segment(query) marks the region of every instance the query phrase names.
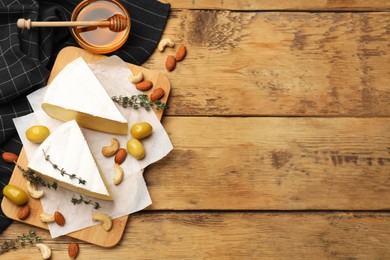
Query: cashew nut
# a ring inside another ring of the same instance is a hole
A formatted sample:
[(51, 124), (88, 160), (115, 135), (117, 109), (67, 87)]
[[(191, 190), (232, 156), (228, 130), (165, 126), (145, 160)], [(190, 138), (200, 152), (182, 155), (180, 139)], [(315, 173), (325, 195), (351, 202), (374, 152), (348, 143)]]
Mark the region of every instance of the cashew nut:
[(51, 256), (51, 249), (45, 244), (41, 243), (37, 243), (36, 246), (37, 247), (38, 247), (42, 255), (43, 259), (49, 259)]
[(119, 148), (119, 142), (116, 138), (112, 138), (111, 141), (111, 145), (109, 146), (104, 146), (102, 149), (102, 154), (107, 157), (111, 157), (111, 156), (115, 155), (115, 154)]
[(110, 217), (106, 214), (102, 213), (95, 213), (92, 218), (92, 220), (97, 221), (101, 221), (102, 223), (103, 228), (105, 231), (109, 231), (112, 227), (112, 221)]
[(115, 163), (114, 166), (115, 174), (113, 178), (113, 181), (114, 185), (118, 185), (122, 182), (124, 174), (123, 175), (123, 171), (119, 164)]
[(31, 184), (30, 181), (27, 181), (26, 184), (26, 188), (29, 195), (33, 198), (38, 199), (42, 197), (44, 193), (44, 191), (42, 190), (38, 190), (36, 187), (36, 185)]
[(161, 52), (163, 52), (165, 48), (165, 47), (169, 46), (167, 47), (174, 47), (175, 44), (172, 39), (168, 38), (165, 38), (161, 40), (158, 45), (158, 50)]
[(137, 74), (130, 76), (129, 77), (130, 81), (135, 84), (141, 82), (143, 79), (143, 74), (142, 72), (138, 72)]
[(45, 223), (51, 223), (55, 221), (54, 215), (52, 214), (45, 213), (41, 213), (40, 216), (40, 220)]

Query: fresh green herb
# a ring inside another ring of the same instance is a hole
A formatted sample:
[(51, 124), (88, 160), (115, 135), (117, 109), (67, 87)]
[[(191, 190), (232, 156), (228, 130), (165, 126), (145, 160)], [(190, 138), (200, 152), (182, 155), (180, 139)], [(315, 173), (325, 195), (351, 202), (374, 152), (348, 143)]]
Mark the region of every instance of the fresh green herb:
[(118, 96), (112, 96), (112, 100), (120, 105), (125, 108), (129, 107), (134, 109), (143, 108), (148, 111), (149, 111), (154, 107), (158, 110), (163, 110), (168, 108), (167, 105), (159, 100), (153, 101), (148, 101), (148, 95), (144, 94), (140, 94), (136, 95), (132, 95), (131, 97), (126, 96), (122, 96), (116, 97)]
[(36, 232), (34, 230), (30, 230), (28, 234), (24, 234), (14, 239), (8, 239), (2, 242), (0, 242), (0, 254), (6, 253), (7, 252), (11, 250), (15, 250), (20, 247), (24, 247), (27, 245), (32, 245), (37, 242), (41, 242), (42, 241), (41, 237), (37, 236)]
[(100, 204), (98, 202), (94, 202), (90, 200), (85, 200), (83, 196), (82, 195), (78, 195), (81, 197), (79, 199), (75, 198), (72, 198), (71, 201), (74, 205), (84, 203), (84, 204), (93, 205), (94, 207), (94, 209), (98, 209), (101, 208)]
[(39, 176), (35, 174), (35, 172), (29, 169), (26, 170), (19, 165), (17, 163), (16, 165), (20, 171), (21, 169), (24, 178), (28, 180), (32, 184), (38, 187), (39, 186), (41, 186), (55, 189), (56, 190), (58, 186), (56, 182), (50, 183), (46, 182), (44, 179)]
[[(51, 184), (47, 182), (39, 176), (36, 175), (32, 170), (28, 169), (27, 170), (16, 164), (17, 167), (22, 171), (23, 175), (24, 178), (28, 180), (31, 184), (35, 184), (37, 186), (42, 186), (50, 188), (54, 188), (56, 191), (58, 187), (58, 185), (55, 181)], [(79, 204), (83, 202), (86, 204), (90, 204), (94, 205), (94, 208), (97, 209), (101, 208), (100, 204), (98, 202), (94, 202), (90, 200), (88, 201), (84, 200), (84, 198), (80, 195), (80, 199), (74, 198), (72, 198), (71, 201), (74, 205)]]
[(83, 178), (78, 177), (74, 174), (70, 174), (66, 172), (63, 168), (60, 169), (57, 164), (55, 164), (50, 160), (50, 156), (46, 154), (44, 150), (42, 150), (46, 161), (50, 163), (53, 167), (54, 169), (59, 171), (61, 175), (62, 176), (66, 175), (69, 176), (70, 179), (77, 179), (79, 180), (79, 184), (83, 184), (84, 185), (86, 184), (86, 180), (82, 179)]

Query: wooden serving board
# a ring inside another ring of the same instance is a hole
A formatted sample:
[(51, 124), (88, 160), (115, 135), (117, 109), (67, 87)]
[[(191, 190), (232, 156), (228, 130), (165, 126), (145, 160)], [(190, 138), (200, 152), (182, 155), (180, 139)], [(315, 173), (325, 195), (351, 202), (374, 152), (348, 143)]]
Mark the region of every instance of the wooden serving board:
[[(104, 231), (100, 225), (96, 225), (91, 227), (68, 234), (68, 236), (100, 246), (105, 247), (111, 247), (117, 244), (120, 240), (127, 224), (128, 216), (124, 216), (114, 220), (112, 229), (108, 232)], [(106, 58), (106, 56), (92, 54), (82, 49), (75, 47), (66, 47), (58, 55), (49, 78), (48, 83), (50, 83), (63, 68), (69, 63), (77, 58), (81, 57), (88, 63), (93, 63)], [(26, 220), (22, 221), (17, 218), (17, 214), (20, 208), (20, 207), (14, 205), (7, 199), (3, 199), (1, 206), (2, 206), (3, 211), (9, 218), (42, 228), (48, 229), (47, 224), (40, 221), (39, 215), (43, 212), (40, 200), (29, 198), (29, 204), (31, 208), (31, 214)], [(158, 86), (164, 89), (165, 94), (161, 100), (162, 102), (166, 103), (170, 92), (170, 83), (166, 76), (158, 72), (152, 71), (132, 64), (128, 64), (129, 67), (134, 74), (142, 70), (145, 79), (151, 80), (153, 82), (154, 88)], [(15, 167), (9, 183), (25, 189), (26, 180), (22, 176), (21, 171)], [(22, 149), (17, 163), (26, 169), (28, 162), (24, 149)], [(163, 114), (163, 110), (155, 111), (157, 117), (161, 120)]]

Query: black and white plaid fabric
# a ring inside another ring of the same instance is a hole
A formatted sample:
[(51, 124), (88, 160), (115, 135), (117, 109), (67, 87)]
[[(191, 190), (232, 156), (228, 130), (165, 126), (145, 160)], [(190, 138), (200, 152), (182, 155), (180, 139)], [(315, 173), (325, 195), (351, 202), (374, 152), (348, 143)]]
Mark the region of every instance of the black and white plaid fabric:
[[(68, 28), (43, 28), (28, 30), (21, 30), (17, 28), (16, 23), (19, 18), (31, 19), (33, 21), (61, 21), (70, 20), (72, 11), (81, 0), (0, 0), (0, 7), (0, 133), (0, 152), (8, 151), (19, 154), (22, 145), (15, 129), (12, 119), (32, 112), (27, 100), (26, 95), (39, 88), (45, 86), (52, 66), (59, 51), (66, 46), (77, 46)], [(162, 35), (170, 10), (170, 5), (161, 3), (155, 0), (122, 0), (121, 2), (127, 9), (131, 17), (131, 30), (129, 39), (120, 49), (108, 55), (117, 55), (127, 62), (141, 66), (149, 57), (155, 49)], [(14, 165), (9, 165), (0, 159), (0, 188), (7, 184), (12, 173)], [(0, 233), (8, 226), (10, 222), (0, 209)], [(0, 201), (3, 195), (0, 194)]]

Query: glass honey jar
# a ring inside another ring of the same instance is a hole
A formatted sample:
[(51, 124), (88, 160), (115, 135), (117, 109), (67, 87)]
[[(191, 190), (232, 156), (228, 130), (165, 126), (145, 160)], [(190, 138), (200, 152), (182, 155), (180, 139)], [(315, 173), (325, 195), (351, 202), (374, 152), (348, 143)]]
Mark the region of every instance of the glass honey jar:
[(106, 26), (77, 26), (71, 27), (71, 33), (79, 45), (84, 49), (92, 53), (99, 54), (103, 54), (110, 53), (120, 48), (125, 43), (129, 36), (131, 23), (130, 20), (130, 16), (125, 8), (117, 0), (84, 0), (77, 5), (72, 14), (71, 19), (73, 21), (90, 21), (107, 20), (115, 15), (122, 15), (126, 20), (127, 27), (123, 30), (118, 32), (112, 30)]

